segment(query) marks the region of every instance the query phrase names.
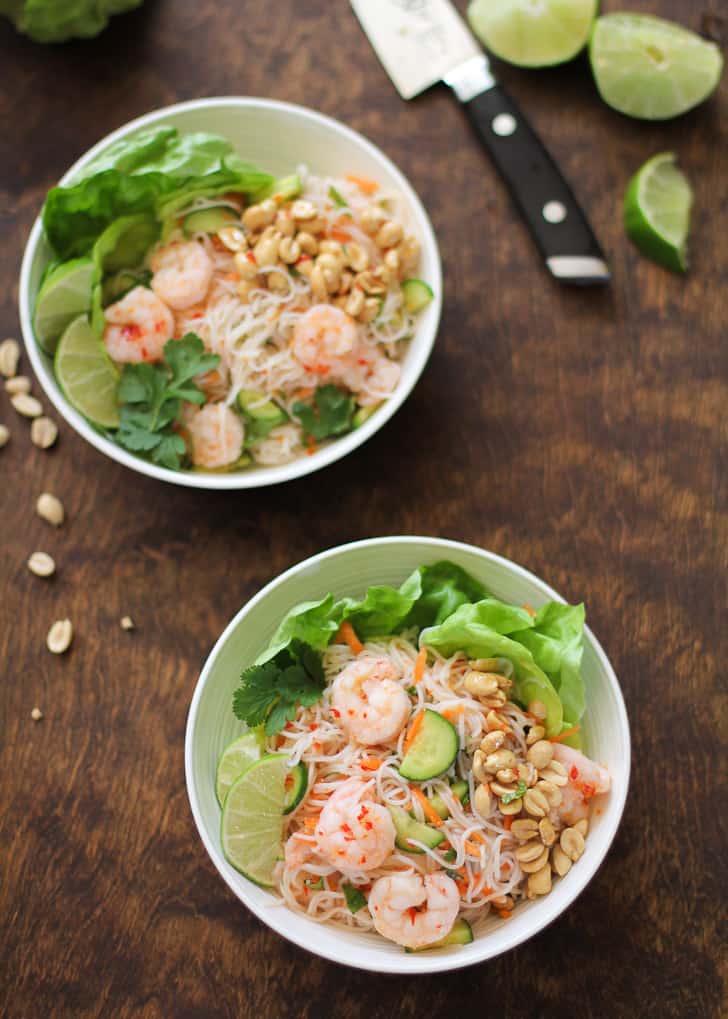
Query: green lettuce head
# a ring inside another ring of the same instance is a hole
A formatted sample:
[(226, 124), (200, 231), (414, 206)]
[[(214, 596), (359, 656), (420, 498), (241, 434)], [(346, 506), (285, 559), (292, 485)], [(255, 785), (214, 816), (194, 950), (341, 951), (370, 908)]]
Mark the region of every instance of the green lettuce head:
[(38, 42), (45, 43), (63, 42), (73, 38), (87, 38), (95, 36), (106, 27), (111, 16), (139, 7), (143, 0), (0, 0), (0, 14), (11, 19), (17, 30)]

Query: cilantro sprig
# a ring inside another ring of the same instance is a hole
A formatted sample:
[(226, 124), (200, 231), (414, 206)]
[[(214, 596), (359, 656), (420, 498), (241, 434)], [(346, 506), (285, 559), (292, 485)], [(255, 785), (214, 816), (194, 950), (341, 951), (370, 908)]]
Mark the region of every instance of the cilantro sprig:
[(505, 793), (501, 798), (501, 800), (505, 805), (523, 797), (527, 790), (527, 786), (524, 780), (519, 780), (515, 789), (515, 790)]
[(355, 407), (355, 399), (332, 383), (316, 388), (313, 398), (313, 403), (298, 401), (293, 405), (293, 412), (302, 425), (305, 439), (317, 441), (350, 431)]
[(235, 692), (233, 700), (233, 710), (236, 716), (251, 727), (265, 724), (265, 735), (271, 736), (283, 729), (287, 721), (293, 721), (297, 706), (310, 707), (319, 700), (325, 687), (325, 680), (320, 658), (313, 648), (299, 640), (293, 640), (290, 645), (265, 664), (251, 666), (242, 673), (240, 686)]
[(179, 421), (183, 400), (199, 405), (204, 402), (204, 394), (192, 380), (196, 376), (211, 370), (219, 364), (219, 356), (206, 353), (201, 339), (195, 333), (189, 333), (179, 340), (170, 340), (164, 346), (164, 360), (156, 364), (142, 363), (125, 365), (117, 392), (117, 399), (120, 405), (120, 423), (115, 435), (116, 441), (126, 449), (147, 456), (156, 464), (173, 469), (179, 469), (186, 454), (186, 444), (173, 427)]

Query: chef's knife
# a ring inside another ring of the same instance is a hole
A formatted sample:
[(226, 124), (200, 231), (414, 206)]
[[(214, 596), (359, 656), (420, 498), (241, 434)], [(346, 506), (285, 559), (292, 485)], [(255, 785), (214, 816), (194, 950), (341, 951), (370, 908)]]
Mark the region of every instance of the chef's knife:
[(351, 0), (355, 13), (381, 61), (401, 96), (408, 100), (440, 80), (449, 86), (464, 108), (474, 128), (506, 182), (525, 219), (552, 275), (564, 283), (585, 285), (606, 283), (611, 278), (605, 258), (586, 218), (565, 179), (539, 139), (507, 92), (497, 83), (490, 70), (489, 61), (449, 0)]

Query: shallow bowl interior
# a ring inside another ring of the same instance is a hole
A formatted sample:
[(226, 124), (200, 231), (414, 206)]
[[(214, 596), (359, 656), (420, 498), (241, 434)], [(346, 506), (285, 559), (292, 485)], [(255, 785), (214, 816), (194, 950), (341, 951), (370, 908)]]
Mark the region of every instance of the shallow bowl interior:
[(299, 564), (277, 578), (245, 605), (225, 630), (207, 660), (196, 687), (189, 713), (186, 736), (186, 773), (189, 798), (200, 835), (218, 871), (238, 898), (269, 926), (298, 945), (334, 961), (378, 972), (417, 973), (453, 969), (490, 958), (529, 938), (559, 915), (577, 896), (597, 870), (617, 830), (625, 802), (629, 775), (630, 747), (627, 717), (617, 678), (597, 640), (587, 628), (583, 668), (588, 704), (583, 728), (587, 752), (610, 769), (614, 787), (593, 820), (584, 856), (546, 897), (519, 907), (507, 923), (495, 917), (470, 945), (412, 955), (372, 934), (348, 932), (316, 923), (280, 905), (272, 893), (249, 882), (224, 860), (219, 837), (220, 812), (214, 793), (215, 766), (220, 752), (243, 729), (231, 713), (231, 700), (242, 668), (250, 664), (266, 645), (282, 616), (296, 603), (321, 597), (331, 590), (338, 596), (360, 596), (369, 584), (399, 584), (418, 566), (447, 558), (474, 574), (497, 597), (519, 604), (526, 602), (536, 607), (550, 599), (563, 600), (543, 582), (514, 563), (474, 547), (439, 539), (405, 537), (373, 539), (335, 548)]
[(55, 379), (51, 359), (36, 345), (32, 328), (32, 312), (42, 273), (52, 256), (38, 220), (34, 225), (24, 254), (19, 293), (21, 326), (26, 347), (35, 372), (48, 398), (71, 426), (100, 451), (128, 467), (161, 480), (192, 487), (216, 489), (236, 489), (275, 484), (313, 472), (351, 452), (379, 429), (395, 412), (416, 384), (432, 349), (440, 317), (442, 286), (440, 261), (436, 240), (427, 214), (412, 187), (384, 153), (358, 133), (332, 119), (300, 106), (263, 99), (230, 97), (198, 100), (164, 108), (132, 121), (106, 137), (77, 161), (60, 182), (66, 183), (113, 141), (159, 123), (171, 124), (182, 133), (205, 131), (226, 136), (243, 157), (276, 175), (289, 174), (302, 163), (316, 174), (340, 176), (350, 172), (375, 179), (388, 191), (397, 192), (402, 219), (422, 243), (421, 277), (431, 285), (436, 297), (418, 318), (416, 331), (403, 360), (401, 381), (396, 391), (370, 419), (353, 432), (292, 463), (276, 467), (263, 467), (219, 474), (173, 471), (145, 462), (98, 434), (68, 402)]

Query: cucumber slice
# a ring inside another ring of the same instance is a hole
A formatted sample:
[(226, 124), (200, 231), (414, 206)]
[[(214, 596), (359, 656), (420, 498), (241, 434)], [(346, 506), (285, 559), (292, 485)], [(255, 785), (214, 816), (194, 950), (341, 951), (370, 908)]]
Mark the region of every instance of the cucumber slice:
[(426, 845), (430, 848), (435, 848), (445, 840), (445, 834), (430, 826), (416, 821), (402, 808), (394, 806), (388, 806), (395, 827), (396, 835), (395, 843), (398, 848), (406, 852), (422, 854), (423, 850), (411, 844), (410, 839), (413, 839)]
[(146, 270), (138, 270), (123, 269), (118, 272), (104, 279), (101, 286), (101, 302), (104, 308), (119, 300), (135, 286), (148, 284), (152, 274)]
[(272, 428), (287, 421), (287, 415), (275, 402), (267, 398), (264, 393), (254, 390), (241, 390), (238, 394), (238, 405), (245, 415), (251, 418), (269, 423)]
[(283, 812), (285, 814), (289, 814), (298, 806), (306, 792), (308, 785), (308, 773), (307, 768), (300, 762), (287, 773), (285, 781), (285, 806)]
[(238, 221), (238, 218), (229, 207), (221, 206), (216, 206), (195, 211), (187, 215), (184, 220), (183, 229), (185, 236), (190, 237), (198, 233), (216, 233), (225, 226)]
[[(434, 793), (429, 799), (430, 804), (442, 819), (445, 820), (450, 816), (450, 811), (445, 801), (438, 793)], [(465, 805), (469, 800), (469, 790), (468, 783), (462, 780), (458, 780), (451, 785), (451, 791), (455, 797)]]
[(352, 419), (352, 427), (355, 428), (359, 427), (365, 423), (379, 408), (382, 404), (382, 401), (376, 404), (364, 407), (359, 407), (356, 411)]
[(417, 313), (429, 304), (432, 300), (434, 296), (432, 288), (426, 283), (419, 279), (412, 278), (404, 281), (401, 285), (404, 299), (405, 308), (410, 313)]
[(442, 939), (425, 947), (416, 949), (410, 948), (405, 949), (406, 953), (419, 952), (454, 945), (465, 945), (473, 942), (474, 938), (471, 926), (464, 918), (457, 918), (450, 932)]
[(459, 747), (459, 740), (457, 731), (451, 723), (440, 714), (430, 709), (425, 709), (424, 718), (408, 752), (404, 756), (399, 771), (403, 778), (419, 781), (425, 781), (437, 777), (447, 771), (456, 759)]

